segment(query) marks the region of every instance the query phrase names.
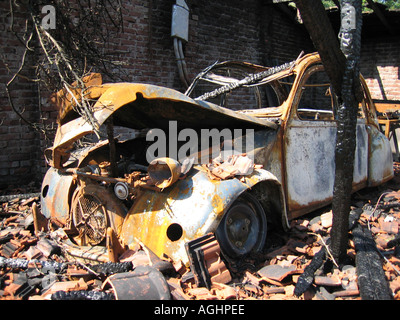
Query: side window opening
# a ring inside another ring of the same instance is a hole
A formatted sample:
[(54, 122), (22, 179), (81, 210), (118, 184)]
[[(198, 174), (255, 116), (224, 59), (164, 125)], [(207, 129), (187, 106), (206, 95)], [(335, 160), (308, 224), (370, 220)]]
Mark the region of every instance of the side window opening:
[(365, 118), (367, 122), (368, 121), (376, 122), (377, 124), (377, 117), (375, 107), (371, 105), (371, 101), (368, 98), (369, 94), (367, 93), (369, 89), (365, 87), (362, 81), (360, 81), (361, 86), (362, 94), (361, 102), (359, 103), (358, 118)]
[(267, 77), (253, 83), (242, 83), (239, 87), (235, 86), (232, 90), (215, 95), (201, 97), (223, 87), (242, 81), (247, 77), (268, 70), (267, 67), (258, 66), (246, 63), (234, 62), (223, 62), (215, 65), (201, 73), (197, 76), (185, 94), (195, 99), (200, 97), (204, 100), (235, 111), (244, 112), (255, 110), (255, 112), (260, 111), (268, 113), (268, 108), (274, 109), (280, 106), (287, 98), (291, 87), (291, 83), (281, 83), (281, 78), (289, 78), (293, 74), (287, 74), (282, 71), (282, 75), (275, 76)]
[(357, 115), (357, 118), (361, 119), (359, 118), (365, 119), (366, 117), (366, 112), (367, 108), (364, 97), (361, 102), (360, 101)]
[(324, 70), (322, 65), (318, 65), (312, 67), (305, 73), (301, 89), (302, 90), (300, 99), (297, 108), (297, 113), (300, 120), (316, 120), (333, 121), (335, 118), (335, 111), (336, 101), (330, 84), (330, 80)]

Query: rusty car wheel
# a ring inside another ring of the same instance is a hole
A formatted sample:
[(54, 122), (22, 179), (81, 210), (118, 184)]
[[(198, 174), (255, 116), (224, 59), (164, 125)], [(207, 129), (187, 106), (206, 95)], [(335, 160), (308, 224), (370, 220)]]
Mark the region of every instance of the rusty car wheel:
[(267, 230), (267, 223), (265, 213), (261, 205), (255, 197), (247, 193), (245, 193), (236, 200), (228, 210), (221, 221), (216, 231), (216, 236), (221, 247), (222, 253), (232, 258), (242, 257), (252, 253), (260, 252), (263, 248), (266, 240)]

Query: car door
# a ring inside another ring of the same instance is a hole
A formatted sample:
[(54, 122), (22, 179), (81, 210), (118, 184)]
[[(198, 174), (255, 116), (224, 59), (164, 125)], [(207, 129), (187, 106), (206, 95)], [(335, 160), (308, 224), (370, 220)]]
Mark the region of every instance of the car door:
[(369, 137), (369, 144), (368, 186), (374, 186), (379, 185), (389, 180), (394, 177), (393, 166), (393, 158), (390, 143), (384, 134), (380, 131), (375, 107), (373, 103), (365, 80), (361, 77), (361, 81), (364, 99), (363, 100), (363, 108), (365, 111), (367, 122), (367, 130)]
[[(322, 64), (317, 64), (308, 68), (301, 77), (284, 133), (283, 149), (285, 162), (285, 184), (287, 196), (287, 201), (290, 217), (293, 218), (328, 204), (332, 200), (335, 175), (335, 152), (337, 124), (335, 119), (336, 109), (336, 102), (332, 95), (329, 79), (324, 70)], [(357, 121), (357, 137), (353, 183), (353, 187), (358, 189), (366, 185), (368, 173), (368, 137), (365, 118), (361, 112)]]

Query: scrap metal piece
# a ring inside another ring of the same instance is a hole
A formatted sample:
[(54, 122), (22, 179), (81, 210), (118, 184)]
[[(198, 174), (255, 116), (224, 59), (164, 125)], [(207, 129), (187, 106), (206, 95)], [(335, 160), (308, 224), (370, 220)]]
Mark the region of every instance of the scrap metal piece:
[(108, 248), (104, 246), (79, 246), (72, 242), (66, 233), (64, 229), (60, 228), (51, 234), (51, 238), (57, 242), (62, 248), (67, 257), (86, 262), (88, 261), (93, 262), (109, 262), (109, 255)]
[(121, 244), (120, 243), (116, 234), (112, 228), (108, 227), (107, 230), (106, 246), (108, 250), (108, 255), (111, 262), (118, 262), (119, 260), (119, 256), (125, 251)]
[(71, 213), (74, 226), (79, 232), (79, 236), (75, 239), (82, 245), (100, 245), (106, 238), (107, 228), (110, 227), (118, 234), (124, 219), (126, 209), (123, 204), (121, 204), (114, 194), (105, 188), (95, 184), (87, 183), (89, 184), (84, 184), (75, 191), (72, 198)]
[(150, 266), (137, 266), (133, 272), (130, 272), (115, 274), (109, 277), (104, 283), (102, 288), (103, 290), (112, 289), (114, 293), (116, 300), (170, 300), (171, 297), (168, 284), (163, 275), (156, 269)]
[(221, 258), (221, 252), (220, 247), (214, 235), (212, 234), (207, 234), (207, 235), (186, 243), (186, 248), (189, 258), (192, 271), (193, 271), (196, 283), (200, 287), (206, 287), (210, 289), (213, 282), (224, 283), (229, 283), (232, 279), (229, 271)]
[(181, 166), (179, 162), (171, 158), (157, 158), (150, 163), (148, 167), (148, 172), (151, 179), (158, 188), (163, 189), (170, 186), (178, 180), (180, 176), (181, 172)]
[(71, 242), (63, 242), (62, 246), (66, 254), (74, 259), (85, 261), (96, 262), (104, 262), (104, 263), (109, 261), (109, 257), (107, 248), (103, 246), (79, 246), (75, 245)]
[(42, 231), (48, 231), (48, 219), (43, 215), (42, 215), (37, 206), (36, 202), (35, 201), (32, 205), (32, 212), (34, 223), (34, 231), (35, 235), (37, 235)]

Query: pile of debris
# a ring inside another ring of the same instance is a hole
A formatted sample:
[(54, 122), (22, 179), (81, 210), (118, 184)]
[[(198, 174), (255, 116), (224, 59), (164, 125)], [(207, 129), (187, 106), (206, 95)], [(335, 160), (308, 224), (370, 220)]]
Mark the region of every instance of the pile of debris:
[[(3, 198), (0, 208), (0, 299), (83, 300), (143, 299), (164, 300), (241, 300), (248, 299), (265, 300), (315, 300), (400, 299), (400, 237), (399, 233), (400, 213), (400, 165), (395, 163), (396, 177), (384, 186), (356, 193), (353, 198), (353, 204), (349, 226), (350, 240), (348, 251), (348, 264), (339, 266), (331, 257), (329, 250), (329, 236), (332, 225), (332, 213), (329, 208), (292, 221), (290, 231), (285, 234), (270, 235), (274, 242), (259, 264), (249, 262), (239, 270), (231, 269), (214, 277), (206, 284), (201, 284), (200, 273), (185, 267), (182, 263), (159, 258), (143, 245), (138, 245), (136, 249), (124, 251), (118, 262), (105, 261), (97, 264), (74, 257), (66, 251), (60, 240), (68, 236), (60, 229), (38, 232), (34, 225), (34, 213), (40, 205), (39, 196)], [(374, 291), (374, 286), (380, 286), (381, 296), (375, 297), (369, 291)], [(363, 268), (369, 268), (370, 279), (363, 274)], [(201, 269), (212, 274), (213, 265)], [(363, 259), (374, 266), (365, 266)], [(363, 257), (368, 251), (370, 256)]]
[(210, 179), (215, 180), (222, 180), (231, 178), (237, 176), (244, 176), (248, 175), (252, 173), (254, 169), (258, 169), (262, 168), (262, 165), (254, 164), (253, 160), (246, 155), (248, 154), (235, 154), (227, 157), (227, 160), (220, 156), (213, 159), (211, 163), (207, 165), (203, 165), (207, 172)]

